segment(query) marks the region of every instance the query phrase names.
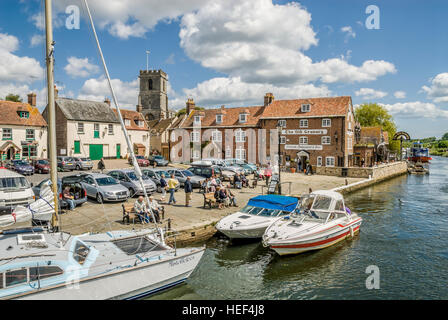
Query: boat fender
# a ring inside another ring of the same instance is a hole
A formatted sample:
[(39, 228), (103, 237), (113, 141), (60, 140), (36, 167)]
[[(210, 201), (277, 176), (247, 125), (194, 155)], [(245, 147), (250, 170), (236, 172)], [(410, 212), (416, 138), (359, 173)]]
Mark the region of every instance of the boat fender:
[(354, 231), (352, 226), (349, 227), (350, 231), (350, 234), (353, 239), (354, 236)]

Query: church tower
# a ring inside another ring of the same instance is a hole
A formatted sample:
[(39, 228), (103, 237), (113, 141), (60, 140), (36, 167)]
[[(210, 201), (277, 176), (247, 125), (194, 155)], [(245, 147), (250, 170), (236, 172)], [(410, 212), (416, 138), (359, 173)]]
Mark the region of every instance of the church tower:
[(140, 82), (139, 105), (146, 120), (161, 120), (169, 117), (168, 107), (167, 86), (167, 75), (164, 71), (160, 70), (141, 70), (139, 78)]

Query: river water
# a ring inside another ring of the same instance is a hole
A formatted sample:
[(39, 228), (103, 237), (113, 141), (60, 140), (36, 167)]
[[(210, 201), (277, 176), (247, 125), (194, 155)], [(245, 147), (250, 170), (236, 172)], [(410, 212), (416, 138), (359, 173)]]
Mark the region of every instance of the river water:
[[(435, 157), (430, 166), (430, 175), (404, 175), (356, 192), (346, 197), (346, 205), (359, 214), (363, 219), (360, 234), (353, 239), (340, 242), (334, 246), (318, 251), (294, 256), (280, 257), (270, 250), (265, 248), (258, 242), (232, 244), (224, 238), (215, 237), (206, 242), (207, 249), (199, 265), (186, 284), (180, 286), (152, 297), (150, 299), (448, 299), (448, 158)], [(380, 274), (380, 289), (366, 289), (366, 280), (368, 276), (365, 269), (371, 265), (378, 266)]]

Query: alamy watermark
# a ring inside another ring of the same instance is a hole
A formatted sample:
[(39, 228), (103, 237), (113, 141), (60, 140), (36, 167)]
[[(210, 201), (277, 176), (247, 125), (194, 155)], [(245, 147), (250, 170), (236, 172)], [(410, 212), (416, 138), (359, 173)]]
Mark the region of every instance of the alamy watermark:
[(370, 14), (367, 18), (365, 22), (365, 27), (370, 30), (373, 29), (380, 29), (380, 10), (378, 6), (374, 5), (369, 5), (368, 7), (367, 5), (365, 12), (366, 14)]
[(80, 10), (78, 6), (74, 5), (71, 5), (66, 8), (65, 13), (68, 15), (66, 19), (66, 23), (65, 24), (67, 29), (72, 30), (74, 29), (79, 30), (80, 28)]
[(374, 265), (369, 265), (366, 269), (366, 274), (369, 274), (365, 282), (367, 290), (377, 289), (380, 289), (380, 271), (378, 266)]

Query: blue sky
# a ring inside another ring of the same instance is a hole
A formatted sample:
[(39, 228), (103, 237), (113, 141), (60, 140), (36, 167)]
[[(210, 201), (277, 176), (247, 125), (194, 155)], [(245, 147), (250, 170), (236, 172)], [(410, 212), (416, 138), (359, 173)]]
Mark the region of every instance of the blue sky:
[[(205, 107), (255, 105), (262, 104), (264, 93), (271, 91), (279, 99), (325, 96), (351, 95), (354, 103), (375, 102), (383, 104), (394, 117), (399, 130), (408, 131), (412, 137), (440, 136), (448, 131), (448, 43), (446, 37), (448, 22), (444, 17), (448, 11), (448, 3), (442, 0), (420, 1), (307, 0), (298, 2), (263, 0), (191, 0), (187, 1), (125, 0), (97, 0), (89, 1), (109, 68), (120, 102), (124, 107), (133, 108), (137, 102), (139, 69), (146, 69), (146, 50), (151, 50), (149, 67), (163, 70), (168, 73), (170, 84), (169, 99), (172, 110), (183, 107), (188, 96), (194, 98), (197, 104)], [(24, 99), (29, 91), (37, 92), (39, 106), (45, 105), (45, 84), (42, 0), (0, 1), (0, 98), (11, 92), (19, 93)], [(62, 95), (76, 98), (101, 100), (110, 95), (103, 77), (96, 49), (90, 29), (84, 18), (84, 9), (80, 0), (54, 0), (56, 55), (55, 78)], [(70, 4), (80, 8), (81, 17), (80, 30), (70, 30), (65, 27), (66, 9)], [(380, 30), (366, 29), (366, 7), (373, 4), (379, 8)]]

